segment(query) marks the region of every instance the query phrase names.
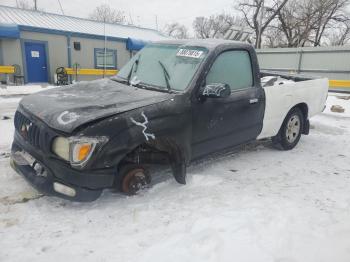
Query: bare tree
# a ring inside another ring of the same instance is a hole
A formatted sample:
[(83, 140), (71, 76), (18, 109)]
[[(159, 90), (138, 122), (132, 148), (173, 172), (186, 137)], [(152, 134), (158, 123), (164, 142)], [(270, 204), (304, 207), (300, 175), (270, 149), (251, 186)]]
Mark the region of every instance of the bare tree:
[(236, 25), (242, 25), (242, 21), (239, 19), (231, 15), (222, 13), (224, 14), (214, 15), (213, 15), (207, 18), (208, 17), (196, 17), (193, 23), (193, 28), (197, 37), (200, 38), (222, 38), (225, 34), (230, 28), (231, 26)]
[(211, 33), (211, 26), (208, 18), (202, 17), (196, 17), (193, 23), (193, 28), (195, 32), (197, 38), (210, 38), (212, 34)]
[(29, 10), (35, 9), (25, 0), (19, 0), (17, 1), (16, 2), (17, 8)]
[(285, 36), (278, 26), (270, 26), (266, 28), (266, 29), (262, 39), (262, 46), (265, 46), (269, 48), (286, 47), (288, 46), (286, 42)]
[(284, 7), (288, 0), (274, 0), (270, 2), (271, 6), (267, 8), (264, 5), (265, 0), (243, 0), (236, 8), (243, 14), (245, 21), (248, 26), (254, 30), (255, 34), (255, 45), (256, 49), (261, 47), (262, 40), (261, 36), (270, 24), (276, 17), (282, 8)]
[(317, 10), (315, 9), (314, 0), (290, 0), (285, 6), (284, 8), (279, 11), (278, 16), (279, 23), (278, 28), (284, 35), (286, 44), (287, 47), (291, 47), (304, 46), (307, 41), (309, 41), (311, 35), (316, 26), (316, 22), (315, 17)]
[(165, 27), (164, 31), (166, 35), (173, 37), (177, 39), (184, 39), (188, 38), (188, 30), (185, 26), (175, 22), (176, 23), (167, 24)]
[(90, 19), (102, 22), (113, 23), (119, 23), (123, 24), (126, 23), (126, 17), (124, 12), (122, 11), (116, 10), (110, 7), (110, 6), (106, 4), (102, 4), (99, 6), (97, 6), (89, 16)]
[(317, 11), (315, 18), (316, 20), (316, 26), (314, 36), (311, 40), (314, 46), (320, 46), (322, 38), (327, 30), (331, 27), (333, 23), (342, 23), (348, 21), (349, 17), (345, 13), (346, 8), (349, 6), (350, 0), (315, 0), (315, 8)]
[(348, 44), (350, 41), (350, 21), (347, 21), (342, 24), (343, 25), (338, 25), (338, 27), (336, 27), (332, 28), (331, 32), (328, 33), (326, 37), (328, 39), (329, 45), (334, 46), (339, 46)]
[(284, 8), (279, 11), (278, 17), (279, 23), (278, 27), (283, 33), (288, 47), (294, 47), (307, 45), (320, 46), (325, 36), (330, 33), (328, 31), (338, 27), (339, 25), (349, 20), (349, 16), (345, 14), (345, 9), (349, 4), (350, 0), (290, 0)]
[(44, 9), (42, 8), (37, 8), (36, 10), (36, 3), (32, 1), (29, 1), (34, 3), (32, 4), (31, 4), (26, 0), (16, 0), (16, 4), (17, 8), (28, 10), (44, 11)]

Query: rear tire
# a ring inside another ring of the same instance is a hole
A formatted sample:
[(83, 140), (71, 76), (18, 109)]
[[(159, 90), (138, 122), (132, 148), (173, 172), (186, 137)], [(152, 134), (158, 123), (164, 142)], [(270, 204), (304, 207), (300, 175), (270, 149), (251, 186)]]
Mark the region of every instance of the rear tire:
[(274, 145), (283, 150), (290, 150), (294, 148), (298, 143), (302, 134), (304, 125), (304, 117), (302, 111), (298, 108), (293, 108), (288, 114), (285, 119), (281, 127), (277, 136), (273, 138), (272, 139)]

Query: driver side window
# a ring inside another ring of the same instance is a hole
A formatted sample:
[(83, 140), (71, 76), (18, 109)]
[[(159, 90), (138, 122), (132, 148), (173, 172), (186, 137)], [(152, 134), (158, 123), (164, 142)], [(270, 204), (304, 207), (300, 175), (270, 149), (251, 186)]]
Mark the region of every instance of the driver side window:
[(218, 83), (227, 84), (229, 85), (232, 91), (249, 88), (253, 86), (253, 79), (251, 62), (249, 54), (247, 51), (239, 50), (235, 50), (231, 51), (226, 51), (219, 55), (216, 59), (207, 75), (206, 80), (206, 84)]

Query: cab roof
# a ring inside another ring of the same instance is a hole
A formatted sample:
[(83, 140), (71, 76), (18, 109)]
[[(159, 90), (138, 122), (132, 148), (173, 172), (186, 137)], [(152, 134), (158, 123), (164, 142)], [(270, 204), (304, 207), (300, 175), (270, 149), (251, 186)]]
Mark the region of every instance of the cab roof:
[(220, 39), (182, 39), (178, 40), (165, 40), (153, 42), (153, 43), (160, 44), (167, 44), (180, 45), (205, 47), (209, 50), (211, 50), (215, 49), (220, 46), (225, 46), (229, 45), (233, 47), (234, 48), (252, 48), (252, 45), (249, 44), (244, 42), (228, 40)]

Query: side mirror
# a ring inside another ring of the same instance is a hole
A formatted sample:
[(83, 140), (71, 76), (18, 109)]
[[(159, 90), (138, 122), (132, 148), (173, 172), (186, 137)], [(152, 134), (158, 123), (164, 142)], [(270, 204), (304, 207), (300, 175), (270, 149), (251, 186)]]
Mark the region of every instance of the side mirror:
[(230, 86), (228, 84), (218, 83), (213, 83), (205, 86), (202, 92), (201, 96), (205, 97), (216, 98), (224, 98), (230, 96), (231, 92)]

